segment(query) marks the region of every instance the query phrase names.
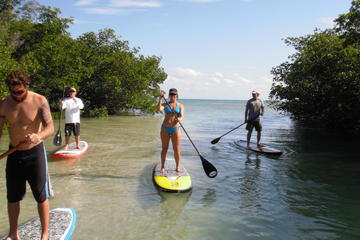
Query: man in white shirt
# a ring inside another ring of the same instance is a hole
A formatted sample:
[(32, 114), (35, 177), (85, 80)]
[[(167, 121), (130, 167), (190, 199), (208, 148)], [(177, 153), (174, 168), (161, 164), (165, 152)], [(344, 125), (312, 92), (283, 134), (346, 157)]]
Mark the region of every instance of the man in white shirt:
[(84, 105), (81, 99), (76, 97), (76, 90), (73, 86), (69, 90), (69, 96), (65, 100), (61, 101), (62, 109), (64, 110), (65, 108), (65, 143), (64, 150), (67, 150), (70, 142), (70, 137), (72, 132), (75, 136), (76, 148), (80, 149), (79, 143), (80, 141), (80, 109), (84, 109)]

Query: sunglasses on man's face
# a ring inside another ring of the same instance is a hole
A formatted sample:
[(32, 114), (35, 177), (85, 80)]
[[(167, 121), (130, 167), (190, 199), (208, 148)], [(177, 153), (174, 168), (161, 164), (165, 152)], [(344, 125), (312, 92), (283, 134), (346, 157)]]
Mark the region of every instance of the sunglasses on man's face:
[(68, 91), (71, 93), (72, 92), (77, 92), (73, 90)]
[(14, 95), (21, 95), (26, 91), (24, 90), (18, 90), (20, 91), (11, 90), (11, 94)]

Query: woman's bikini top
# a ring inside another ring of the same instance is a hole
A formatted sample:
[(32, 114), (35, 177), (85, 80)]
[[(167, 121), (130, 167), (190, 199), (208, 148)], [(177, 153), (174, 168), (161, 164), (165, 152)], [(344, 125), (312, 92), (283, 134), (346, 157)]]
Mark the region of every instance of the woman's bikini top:
[(177, 116), (178, 115), (180, 114), (180, 109), (177, 103), (175, 109), (172, 110), (170, 106), (168, 105), (166, 106), (164, 110), (166, 114), (173, 114), (171, 113), (175, 112)]

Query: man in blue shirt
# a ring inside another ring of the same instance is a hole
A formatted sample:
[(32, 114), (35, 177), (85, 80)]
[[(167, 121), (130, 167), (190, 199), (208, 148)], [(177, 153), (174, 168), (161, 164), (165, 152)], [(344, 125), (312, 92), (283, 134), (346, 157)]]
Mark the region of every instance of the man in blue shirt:
[(260, 122), (260, 115), (264, 115), (264, 105), (262, 101), (259, 97), (259, 93), (255, 91), (252, 91), (252, 98), (247, 101), (245, 112), (245, 122), (247, 122), (246, 129), (248, 130), (247, 139), (247, 147), (249, 147), (251, 136), (254, 127), (257, 132), (257, 146), (259, 147), (263, 146), (260, 143), (261, 136), (262, 126)]

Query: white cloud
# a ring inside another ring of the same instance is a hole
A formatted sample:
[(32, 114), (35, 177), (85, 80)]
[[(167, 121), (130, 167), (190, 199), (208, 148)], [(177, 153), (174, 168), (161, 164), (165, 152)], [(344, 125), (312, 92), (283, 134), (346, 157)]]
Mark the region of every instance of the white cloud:
[(179, 67), (174, 69), (174, 74), (180, 77), (187, 78), (194, 78), (198, 77), (202, 75), (202, 73), (194, 70), (190, 68), (185, 68)]
[[(163, 7), (161, 1), (155, 0), (108, 0), (104, 1), (94, 0), (77, 0), (74, 5), (83, 9), (86, 13), (91, 14), (105, 15), (126, 14), (135, 11), (128, 11), (124, 9), (146, 10), (144, 9)], [(206, 3), (221, 1), (223, 0), (177, 0), (179, 1)]]
[(322, 18), (321, 19), (320, 17), (319, 22), (323, 24), (327, 27), (333, 27), (335, 25), (334, 18), (328, 17), (324, 17)]
[(91, 5), (96, 1), (94, 0), (79, 0), (73, 4), (76, 6), (87, 6)]
[(196, 82), (202, 82), (203, 84), (210, 85), (225, 85), (230, 87), (235, 86), (239, 86), (243, 84), (247, 84), (252, 83), (252, 81), (246, 78), (241, 76), (238, 74), (233, 74), (232, 76), (228, 77), (223, 74), (224, 73), (218, 72), (201, 72), (190, 68), (176, 67), (178, 68), (171, 69), (169, 72), (169, 76), (173, 79), (177, 79), (178, 82), (180, 78), (184, 82), (195, 82), (192, 80), (196, 80)]
[(214, 75), (216, 77), (222, 78), (224, 75), (223, 74), (219, 72), (215, 72)]
[(244, 83), (248, 84), (253, 82), (247, 78), (244, 77), (237, 73), (235, 73), (234, 75), (233, 73), (233, 78), (234, 78), (243, 83)]
[(97, 21), (89, 21), (77, 19), (75, 17), (74, 22), (74, 24), (82, 24), (86, 25), (93, 24), (99, 24), (99, 22)]
[(147, 7), (149, 8), (160, 7), (161, 5), (162, 4), (156, 1), (144, 1), (126, 0), (113, 0), (111, 1), (110, 2), (110, 6), (115, 7)]
[(86, 8), (84, 9), (86, 13), (95, 14), (107, 15), (111, 15), (120, 13), (124, 13), (123, 12), (121, 9), (111, 8)]
[(270, 77), (263, 77), (261, 78), (264, 82), (271, 83), (272, 83), (272, 78)]
[(221, 0), (180, 0), (178, 1), (188, 2), (192, 2), (205, 3), (216, 2)]
[(250, 97), (250, 93), (255, 87), (263, 96), (267, 96), (269, 90), (271, 85), (270, 77), (262, 77), (250, 78), (240, 75), (239, 73), (227, 74), (218, 71), (212, 72), (203, 72), (191, 68), (179, 67), (166, 69), (168, 77), (164, 84), (160, 87), (164, 90), (167, 90), (173, 87), (177, 88), (180, 92), (182, 98), (198, 98), (237, 99), (246, 99)]
[(200, 2), (204, 3), (211, 2), (215, 2), (219, 0), (188, 0), (191, 2)]

